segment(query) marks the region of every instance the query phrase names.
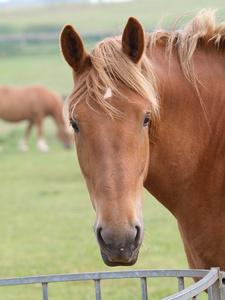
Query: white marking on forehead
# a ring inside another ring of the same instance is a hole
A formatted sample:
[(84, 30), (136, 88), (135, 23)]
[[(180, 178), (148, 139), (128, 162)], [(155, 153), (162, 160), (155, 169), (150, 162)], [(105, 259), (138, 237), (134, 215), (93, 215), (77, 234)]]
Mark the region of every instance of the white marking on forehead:
[(105, 94), (104, 95), (104, 99), (106, 99), (112, 97), (112, 92), (111, 88), (108, 88)]

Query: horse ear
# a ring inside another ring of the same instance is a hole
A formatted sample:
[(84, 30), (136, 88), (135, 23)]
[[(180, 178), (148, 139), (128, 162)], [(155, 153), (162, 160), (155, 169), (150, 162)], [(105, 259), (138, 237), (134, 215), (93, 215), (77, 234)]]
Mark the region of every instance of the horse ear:
[(142, 26), (139, 22), (138, 20), (133, 17), (130, 17), (127, 23), (123, 32), (122, 39), (122, 49), (125, 54), (135, 63), (137, 64), (141, 58), (143, 54), (145, 47), (145, 42), (144, 31)]
[(61, 33), (60, 39), (61, 49), (63, 55), (68, 64), (73, 68), (76, 73), (78, 73), (82, 72), (87, 64), (90, 63), (90, 59), (85, 49), (81, 38), (77, 32), (74, 29), (72, 25), (66, 25), (63, 29)]

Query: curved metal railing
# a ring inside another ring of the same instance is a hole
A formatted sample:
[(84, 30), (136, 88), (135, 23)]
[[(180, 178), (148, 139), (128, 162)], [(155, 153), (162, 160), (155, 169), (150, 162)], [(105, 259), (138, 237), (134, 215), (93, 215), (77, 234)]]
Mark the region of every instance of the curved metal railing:
[[(27, 284), (34, 284), (38, 283), (42, 284), (43, 296), (43, 300), (48, 300), (48, 283), (64, 282), (69, 281), (82, 281), (91, 280), (95, 282), (95, 288), (96, 300), (101, 300), (101, 290), (100, 281), (108, 279), (137, 278), (141, 278), (142, 300), (148, 300), (147, 285), (147, 278), (166, 277), (177, 277), (178, 281), (178, 288), (179, 292), (163, 299), (164, 300), (177, 300), (196, 299), (197, 295), (206, 290), (208, 290), (208, 299), (213, 300), (225, 300), (225, 272), (220, 272), (219, 268), (213, 268), (210, 270), (138, 270), (126, 271), (106, 272), (86, 273), (68, 274), (52, 275), (36, 276), (0, 279), (0, 286), (22, 285)], [(202, 278), (196, 283), (185, 289), (184, 286), (184, 277), (193, 277)]]

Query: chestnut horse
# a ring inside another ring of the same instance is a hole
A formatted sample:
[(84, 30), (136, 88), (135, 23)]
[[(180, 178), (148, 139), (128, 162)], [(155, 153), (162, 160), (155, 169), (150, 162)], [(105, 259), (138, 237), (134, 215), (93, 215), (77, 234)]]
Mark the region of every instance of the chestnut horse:
[(25, 87), (14, 87), (0, 86), (0, 118), (6, 121), (13, 122), (18, 122), (24, 120), (28, 120), (29, 124), (23, 137), (19, 144), (20, 151), (26, 152), (29, 150), (27, 142), (32, 126), (36, 124), (38, 132), (38, 141), (37, 145), (40, 151), (45, 152), (49, 151), (49, 147), (44, 139), (43, 126), (43, 119), (48, 115), (52, 116), (57, 126), (58, 130), (57, 134), (59, 139), (66, 147), (70, 147), (72, 142), (71, 133), (64, 122), (62, 114), (63, 100), (54, 92), (40, 85), (33, 85)]
[(142, 26), (133, 16), (128, 21), (121, 37), (108, 38), (99, 43), (89, 54), (85, 51), (82, 40), (70, 24), (65, 26), (61, 34), (61, 47), (64, 58), (73, 70), (74, 88), (67, 101), (67, 110), (71, 124), (75, 132), (75, 139), (79, 163), (87, 185), (96, 215), (94, 230), (104, 262), (110, 266), (131, 265), (136, 262), (143, 238), (144, 230), (142, 211), (143, 186), (171, 212), (177, 220), (190, 268), (208, 269), (216, 265), (225, 271), (225, 88), (225, 23), (215, 25), (214, 11), (205, 10), (196, 14), (183, 30), (169, 32), (161, 29), (151, 33), (144, 33)]

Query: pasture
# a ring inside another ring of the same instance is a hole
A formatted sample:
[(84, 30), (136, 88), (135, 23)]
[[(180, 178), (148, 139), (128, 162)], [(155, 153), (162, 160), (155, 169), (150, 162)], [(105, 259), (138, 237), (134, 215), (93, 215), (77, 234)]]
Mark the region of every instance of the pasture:
[[(45, 130), (46, 138), (52, 150), (45, 154), (39, 152), (36, 148), (35, 129), (29, 141), (30, 152), (24, 155), (18, 151), (17, 144), (24, 131), (25, 123), (16, 124), (10, 124), (0, 120), (0, 144), (4, 150), (0, 157), (1, 172), (0, 177), (1, 186), (0, 191), (0, 202), (1, 206), (0, 215), (1, 222), (0, 231), (1, 240), (0, 253), (0, 278), (10, 277), (85, 272), (92, 272), (112, 270), (103, 263), (99, 251), (92, 228), (95, 216), (89, 197), (84, 180), (79, 169), (75, 148), (71, 150), (64, 150), (55, 137), (56, 129), (52, 121), (48, 118), (45, 123)], [(15, 11), (0, 20), (0, 28), (12, 28), (7, 31), (23, 31), (27, 28), (45, 24), (53, 26), (59, 30), (67, 23), (72, 23), (78, 31), (93, 30), (114, 30), (118, 24), (123, 28), (128, 16), (135, 15), (143, 23), (146, 28), (153, 27), (163, 15), (172, 13), (179, 14), (191, 8), (196, 8), (196, 4), (191, 1), (187, 3), (176, 0), (171, 1), (171, 8), (165, 0), (156, 2), (143, 1), (126, 4), (95, 6), (67, 6), (63, 10), (61, 6), (50, 12), (41, 8), (36, 11)], [(144, 215), (145, 231), (144, 244), (141, 248), (138, 262), (129, 269), (159, 269), (188, 268), (180, 236), (178, 232), (176, 221), (170, 213), (150, 195), (146, 192), (144, 198)], [(61, 94), (66, 94), (72, 89), (72, 82), (71, 73), (60, 55), (58, 45), (52, 53), (30, 54), (19, 53), (0, 57), (0, 84), (21, 85), (39, 82), (53, 89)], [(49, 290), (50, 299), (94, 299), (94, 283), (77, 283), (49, 284)], [(109, 300), (118, 299), (141, 299), (141, 294), (140, 282), (135, 280), (115, 281), (102, 282), (102, 297)], [(41, 286), (36, 286), (0, 287), (0, 299), (8, 300), (41, 299)], [(148, 283), (148, 291), (152, 299), (159, 299), (177, 291), (177, 280), (151, 279)], [(225, 13), (224, 3), (220, 0), (212, 1), (198, 1), (198, 8), (209, 6), (220, 8), (219, 15), (224, 17)], [(113, 270), (125, 270), (121, 266)], [(154, 9), (154, 13), (152, 17), (150, 12)], [(90, 20), (94, 25), (90, 26)]]

